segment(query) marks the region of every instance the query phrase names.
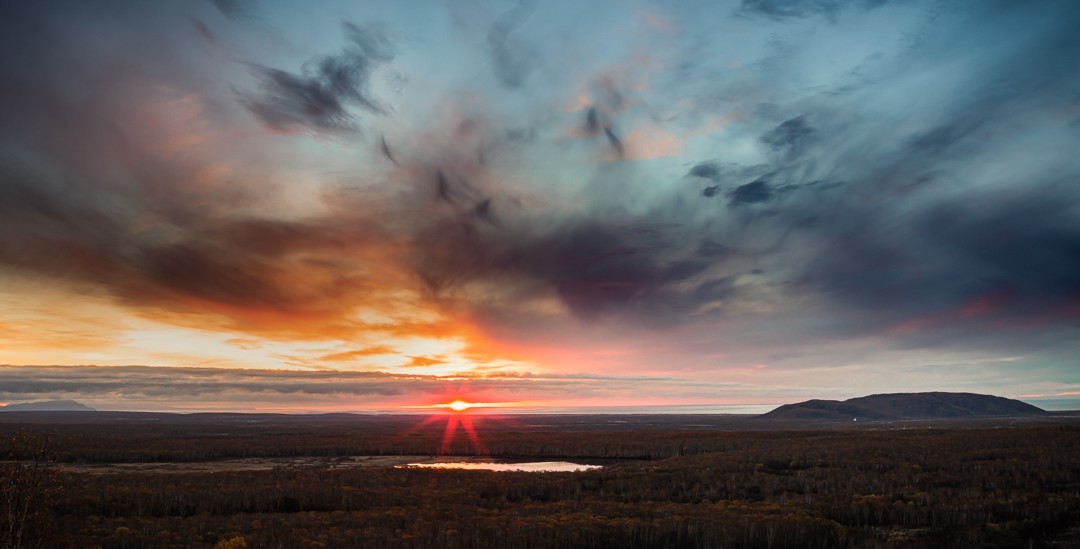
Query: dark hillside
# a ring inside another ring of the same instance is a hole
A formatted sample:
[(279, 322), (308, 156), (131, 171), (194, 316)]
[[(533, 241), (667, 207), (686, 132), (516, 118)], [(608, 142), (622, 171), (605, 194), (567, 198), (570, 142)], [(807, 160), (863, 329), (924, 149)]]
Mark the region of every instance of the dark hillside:
[(45, 401), (10, 404), (6, 406), (0, 406), (0, 412), (92, 412), (96, 410), (79, 402), (72, 400), (51, 400)]
[(855, 419), (873, 420), (926, 419), (950, 419), (996, 417), (1026, 417), (1048, 415), (1046, 411), (1026, 403), (998, 396), (963, 393), (930, 392), (926, 393), (911, 393), (881, 394), (849, 399), (844, 401), (824, 400), (813, 400), (781, 406), (759, 418), (810, 421), (851, 421)]

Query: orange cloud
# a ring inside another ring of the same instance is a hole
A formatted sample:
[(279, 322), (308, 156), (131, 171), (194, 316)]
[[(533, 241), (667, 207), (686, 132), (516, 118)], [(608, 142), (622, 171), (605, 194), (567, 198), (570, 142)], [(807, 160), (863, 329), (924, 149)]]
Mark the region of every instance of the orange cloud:
[(423, 356), (410, 356), (410, 362), (402, 366), (407, 368), (414, 367), (427, 367), (436, 365), (445, 364), (445, 361)]
[(348, 361), (360, 358), (386, 354), (396, 354), (395, 350), (384, 344), (350, 351), (334, 353), (321, 356), (317, 359), (323, 361)]

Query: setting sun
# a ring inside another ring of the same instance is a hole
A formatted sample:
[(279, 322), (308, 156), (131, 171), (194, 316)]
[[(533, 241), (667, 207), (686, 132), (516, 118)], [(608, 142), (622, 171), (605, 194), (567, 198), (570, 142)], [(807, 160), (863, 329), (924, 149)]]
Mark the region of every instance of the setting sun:
[(455, 412), (461, 412), (466, 410), (472, 407), (472, 403), (460, 400), (456, 400), (448, 404), (448, 407)]

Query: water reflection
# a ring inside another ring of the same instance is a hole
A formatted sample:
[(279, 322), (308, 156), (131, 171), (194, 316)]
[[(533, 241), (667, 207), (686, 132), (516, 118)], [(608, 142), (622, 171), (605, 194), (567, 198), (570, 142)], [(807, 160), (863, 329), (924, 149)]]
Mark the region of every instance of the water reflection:
[(431, 468), (442, 469), (483, 470), (498, 471), (551, 472), (575, 472), (599, 469), (601, 465), (589, 465), (560, 461), (552, 461), (550, 462), (502, 463), (488, 462), (450, 462), (416, 463), (408, 463), (405, 467)]

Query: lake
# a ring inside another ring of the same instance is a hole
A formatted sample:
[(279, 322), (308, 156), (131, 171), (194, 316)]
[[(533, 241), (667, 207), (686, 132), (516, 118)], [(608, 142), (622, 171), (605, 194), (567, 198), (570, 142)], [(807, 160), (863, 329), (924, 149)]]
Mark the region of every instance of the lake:
[(472, 470), (484, 470), (508, 472), (516, 471), (525, 472), (576, 472), (599, 469), (601, 465), (588, 465), (562, 461), (547, 461), (543, 462), (504, 463), (490, 462), (444, 462), (410, 463), (401, 467)]
[[(279, 468), (294, 468), (317, 467), (332, 469), (347, 469), (363, 467), (404, 467), (509, 471), (556, 472), (572, 472), (596, 469), (601, 465), (588, 465), (559, 461), (507, 463), (460, 456), (442, 457), (416, 455), (380, 456), (361, 455), (357, 456), (323, 457), (289, 457), (245, 458), (191, 462), (87, 463), (59, 463), (54, 466), (61, 471), (75, 473), (108, 474), (169, 473), (203, 473), (249, 471), (267, 471)], [(452, 459), (458, 461), (441, 461)]]

